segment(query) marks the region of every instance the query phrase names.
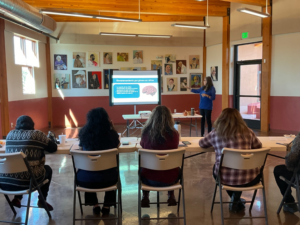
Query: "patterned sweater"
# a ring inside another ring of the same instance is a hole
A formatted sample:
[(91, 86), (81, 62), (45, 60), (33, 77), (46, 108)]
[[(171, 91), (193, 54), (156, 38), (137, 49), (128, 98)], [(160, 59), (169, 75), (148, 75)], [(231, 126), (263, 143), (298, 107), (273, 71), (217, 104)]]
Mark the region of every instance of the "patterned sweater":
[(291, 150), (287, 156), (286, 157), (286, 165), (288, 169), (288, 170), (292, 171), (296, 168), (297, 168), (299, 172), (300, 168), (300, 133), (298, 133), (298, 134), (294, 140), (292, 144)]
[[(44, 133), (38, 130), (11, 130), (7, 136), (6, 141), (6, 153), (22, 152), (27, 155), (27, 159), (35, 177), (39, 183), (45, 179), (45, 171), (44, 167), (45, 163), (45, 155), (44, 151), (53, 152), (57, 151), (57, 145), (50, 140)], [(6, 174), (0, 173), (0, 183), (27, 187), (29, 184), (29, 180), (30, 176), (28, 171), (20, 173)]]

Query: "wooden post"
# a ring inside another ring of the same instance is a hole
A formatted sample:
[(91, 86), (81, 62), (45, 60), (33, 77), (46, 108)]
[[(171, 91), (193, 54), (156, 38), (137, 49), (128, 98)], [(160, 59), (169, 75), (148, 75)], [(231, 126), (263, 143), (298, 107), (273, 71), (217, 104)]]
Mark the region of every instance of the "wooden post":
[(206, 51), (207, 53), (206, 42), (206, 30), (204, 30), (203, 40), (204, 38), (203, 45), (203, 80), (206, 76), (206, 56), (207, 58), (206, 54), (207, 55)]
[(2, 19), (0, 19), (0, 91), (1, 119), (1, 123), (2, 135), (4, 139), (10, 130), (9, 125), (9, 118), (8, 97), (7, 76), (6, 61), (5, 40), (5, 21)]
[[(262, 27), (263, 45), (263, 49), (262, 70), (262, 76), (261, 81), (262, 79), (261, 90), (261, 131), (265, 132), (269, 131), (270, 117), (270, 96), (271, 74), (271, 64), (272, 42), (272, 17), (268, 17), (263, 19), (262, 20)], [(271, 15), (271, 8), (269, 5), (268, 10)], [(263, 7), (263, 11), (265, 11), (267, 7)]]
[(46, 62), (47, 80), (47, 85), (48, 103), (48, 124), (49, 128), (51, 128), (53, 127), (52, 107), (52, 87), (51, 70), (51, 66), (50, 49), (50, 39), (51, 38), (47, 37), (46, 50)]
[(229, 70), (230, 50), (230, 32), (229, 15), (225, 17), (223, 17), (223, 26), (222, 55), (222, 109), (230, 107), (229, 106)]

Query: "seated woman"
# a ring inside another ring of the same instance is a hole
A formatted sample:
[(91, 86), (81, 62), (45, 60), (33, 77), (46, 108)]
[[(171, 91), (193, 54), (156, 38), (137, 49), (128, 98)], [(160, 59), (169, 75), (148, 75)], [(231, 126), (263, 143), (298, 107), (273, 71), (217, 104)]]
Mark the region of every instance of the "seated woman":
[[(223, 148), (244, 149), (257, 149), (262, 147), (261, 143), (255, 135), (253, 131), (249, 129), (244, 121), (241, 116), (238, 110), (231, 108), (225, 108), (215, 122), (214, 124), (215, 130), (212, 131), (202, 139), (200, 139), (199, 143), (200, 147), (205, 148), (214, 147), (216, 155), (216, 161), (213, 170), (213, 176), (216, 178), (217, 177)], [(238, 187), (243, 187), (252, 186), (260, 182), (260, 168), (253, 169), (249, 170), (239, 170), (222, 167), (220, 171), (221, 173), (221, 183), (229, 186)], [(227, 191), (228, 195), (231, 197), (231, 201), (236, 203), (230, 203), (229, 208), (232, 211), (237, 212), (245, 208), (245, 204), (244, 199), (240, 199), (242, 192), (237, 192)]]
[[(279, 165), (274, 168), (274, 174), (276, 182), (279, 188), (282, 195), (284, 196), (285, 193), (288, 187), (287, 183), (280, 179), (280, 175), (288, 180), (291, 180), (293, 173), (295, 169), (300, 170), (300, 133), (299, 133), (294, 140), (292, 145), (291, 150), (287, 156), (286, 155), (285, 161), (286, 165)], [(284, 205), (283, 207), (283, 211), (293, 213), (298, 211), (298, 207), (293, 196), (292, 195), (292, 191), (290, 187), (285, 200), (285, 203), (289, 203), (288, 205)]]
[[(79, 135), (80, 146), (86, 151), (93, 151), (106, 150), (116, 148), (120, 145), (118, 133), (116, 131), (105, 109), (101, 108), (95, 108), (90, 111), (87, 115), (87, 122), (85, 126), (80, 130)], [(114, 168), (103, 171), (90, 171), (78, 170), (77, 175), (77, 184), (82, 187), (89, 188), (93, 189), (104, 188), (115, 185), (118, 180), (118, 174), (119, 172), (117, 168)], [(110, 192), (105, 192), (104, 205), (102, 209), (102, 214), (109, 215), (111, 203), (116, 202), (116, 195), (115, 191), (108, 191)], [(98, 204), (97, 193), (91, 193), (85, 192), (85, 202), (89, 205), (94, 205), (93, 212), (99, 215), (101, 210)]]
[[(52, 171), (51, 167), (45, 164), (45, 155), (44, 151), (52, 153), (57, 151), (57, 147), (56, 143), (52, 142), (44, 133), (38, 130), (34, 130), (34, 123), (32, 119), (28, 116), (23, 115), (18, 118), (16, 122), (15, 130), (10, 131), (6, 138), (6, 153), (22, 152), (27, 155), (27, 159), (37, 182), (40, 183), (47, 179), (50, 181), (44, 185), (40, 188), (45, 201), (47, 197), (52, 176)], [(0, 174), (0, 188), (4, 190), (13, 191), (18, 191), (28, 189), (30, 181), (29, 178), (30, 176), (28, 172), (21, 172), (23, 173), (7, 174)], [(20, 208), (21, 206), (22, 195), (16, 195), (12, 201), (12, 204), (16, 207)], [(44, 208), (44, 206), (39, 199), (38, 204), (39, 207)], [(46, 203), (50, 211), (54, 210), (50, 204)]]
[[(142, 135), (140, 145), (145, 149), (162, 150), (166, 150), (177, 149), (179, 144), (179, 136), (178, 132), (174, 128), (174, 121), (170, 111), (167, 107), (163, 106), (158, 106), (153, 110), (151, 115), (147, 121), (142, 131)], [(141, 168), (141, 177), (142, 183), (151, 186), (163, 187), (173, 185), (179, 181), (180, 172), (180, 168), (176, 168), (171, 170), (163, 171), (159, 171)], [(149, 191), (143, 191), (143, 197), (141, 203), (141, 207), (150, 207), (149, 195)], [(173, 206), (177, 205), (174, 194), (174, 191), (169, 191), (168, 206)]]

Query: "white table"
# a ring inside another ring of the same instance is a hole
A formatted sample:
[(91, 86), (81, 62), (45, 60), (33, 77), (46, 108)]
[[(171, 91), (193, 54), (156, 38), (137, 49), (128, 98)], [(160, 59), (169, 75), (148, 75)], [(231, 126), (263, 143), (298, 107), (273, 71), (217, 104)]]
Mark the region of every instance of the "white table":
[[(198, 114), (193, 115), (195, 116), (187, 115), (189, 116), (184, 116), (183, 113), (176, 113), (172, 114), (172, 116), (174, 119), (182, 120), (183, 119), (189, 119), (191, 120), (190, 125), (190, 138), (191, 136), (191, 131), (192, 127), (195, 127), (196, 131), (196, 136), (198, 136), (197, 121), (198, 118), (202, 118), (202, 116)], [(131, 127), (131, 124), (129, 124), (129, 121), (132, 120), (136, 122), (138, 120), (146, 120), (150, 117), (148, 116), (144, 116), (142, 113), (141, 115), (137, 114), (129, 114), (127, 115), (122, 115), (123, 119), (127, 121), (127, 137), (129, 137), (129, 131)], [(193, 119), (195, 119), (195, 124), (193, 123)], [(134, 128), (137, 128), (135, 125)]]
[[(188, 141), (192, 144), (186, 146), (186, 151), (191, 152), (199, 153), (210, 152), (214, 152), (214, 148), (210, 148), (206, 149), (200, 147), (199, 144), (199, 140), (203, 137), (183, 137), (182, 136), (181, 141)], [(134, 137), (124, 137), (122, 138), (121, 139), (121, 143), (125, 141), (129, 141), (129, 145), (122, 145), (122, 144), (118, 147), (120, 153), (134, 152), (141, 148), (140, 144), (140, 138)], [(271, 151), (286, 151), (286, 146), (282, 145), (276, 144), (277, 140), (273, 140), (271, 139), (275, 137), (258, 137), (258, 138), (262, 143), (263, 147), (267, 147), (271, 149)], [(58, 145), (58, 150), (53, 154), (69, 154), (71, 148), (72, 149), (79, 149), (78, 144), (79, 146), (79, 140), (77, 139), (67, 139), (67, 143), (70, 144), (64, 146)], [(5, 153), (5, 145), (1, 148), (0, 149), (0, 153)], [(288, 140), (292, 142), (292, 139)], [(5, 142), (5, 140), (1, 140), (1, 141)]]

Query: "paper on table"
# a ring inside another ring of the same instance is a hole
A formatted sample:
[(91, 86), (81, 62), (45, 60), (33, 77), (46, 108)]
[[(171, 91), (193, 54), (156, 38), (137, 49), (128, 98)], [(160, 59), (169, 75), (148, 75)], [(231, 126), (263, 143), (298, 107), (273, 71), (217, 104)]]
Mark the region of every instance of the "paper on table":
[(277, 141), (275, 142), (280, 143), (287, 144), (291, 142), (287, 139), (288, 138), (283, 137), (270, 137), (268, 138), (272, 141)]

